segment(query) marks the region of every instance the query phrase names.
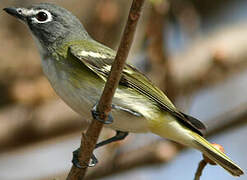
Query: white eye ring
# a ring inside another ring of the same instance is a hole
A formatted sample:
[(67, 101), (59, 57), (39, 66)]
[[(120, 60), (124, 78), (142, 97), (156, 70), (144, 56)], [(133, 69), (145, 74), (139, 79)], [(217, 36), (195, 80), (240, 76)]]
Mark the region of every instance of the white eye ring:
[[(36, 16), (32, 17), (32, 21), (35, 23), (45, 23), (49, 22), (53, 20), (52, 16), (50, 12), (46, 10), (37, 10), (36, 12), (35, 10), (35, 15)], [(43, 20), (39, 19), (38, 19), (37, 15), (38, 17), (39, 13), (44, 13), (44, 14), (46, 17), (47, 18)]]

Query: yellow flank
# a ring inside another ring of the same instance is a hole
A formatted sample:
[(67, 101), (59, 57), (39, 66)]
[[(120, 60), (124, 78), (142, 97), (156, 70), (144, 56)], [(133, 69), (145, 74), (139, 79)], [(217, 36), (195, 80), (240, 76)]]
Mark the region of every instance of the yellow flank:
[(177, 120), (174, 116), (171, 115), (167, 112), (160, 112), (158, 116), (148, 120), (150, 131), (162, 137), (167, 138), (171, 140), (176, 141), (182, 144), (186, 145), (190, 145), (193, 138), (190, 134), (191, 130), (189, 129), (178, 121)]

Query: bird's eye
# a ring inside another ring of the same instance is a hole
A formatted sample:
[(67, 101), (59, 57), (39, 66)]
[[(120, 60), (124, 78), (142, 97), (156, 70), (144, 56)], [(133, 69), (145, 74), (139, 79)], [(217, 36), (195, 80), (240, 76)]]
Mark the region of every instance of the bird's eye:
[(37, 20), (41, 22), (44, 21), (46, 21), (48, 19), (48, 15), (44, 12), (42, 11), (37, 14), (36, 15)]

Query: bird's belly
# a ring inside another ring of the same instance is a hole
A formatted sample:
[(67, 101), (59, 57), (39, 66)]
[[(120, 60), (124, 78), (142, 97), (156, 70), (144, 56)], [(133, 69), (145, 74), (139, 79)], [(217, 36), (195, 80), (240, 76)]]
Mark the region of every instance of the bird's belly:
[[(97, 93), (93, 94), (89, 92), (95, 91), (95, 89), (89, 90), (90, 89), (86, 90), (84, 88), (76, 89), (67, 82), (68, 83), (64, 82), (63, 83), (54, 88), (57, 93), (71, 108), (82, 116), (82, 118), (90, 122), (92, 118), (91, 114), (91, 110), (94, 105), (98, 102), (99, 98), (99, 93)], [(146, 120), (143, 116), (136, 116), (128, 112), (127, 112), (120, 110), (112, 109), (111, 113), (114, 119), (113, 123), (109, 125), (104, 125), (107, 127), (117, 130), (131, 132), (144, 132), (148, 131)]]
[[(54, 67), (52, 62), (46, 62), (42, 64), (44, 72), (49, 80), (51, 85), (55, 91), (67, 105), (69, 105), (73, 110), (81, 115), (84, 120), (89, 121), (92, 119), (91, 112), (92, 107), (97, 103), (102, 92), (103, 86), (103, 82), (100, 87), (95, 85), (96, 86), (91, 86), (84, 82), (83, 79), (80, 82), (80, 86), (75, 86), (70, 79), (68, 72), (59, 71)], [(136, 116), (129, 112), (121, 110), (116, 109), (112, 109), (112, 115), (114, 119), (113, 123), (109, 125), (104, 126), (117, 130), (123, 131), (140, 133), (148, 131), (148, 124), (146, 120), (143, 116)], [(113, 104), (115, 100), (116, 102), (116, 98), (113, 98)]]

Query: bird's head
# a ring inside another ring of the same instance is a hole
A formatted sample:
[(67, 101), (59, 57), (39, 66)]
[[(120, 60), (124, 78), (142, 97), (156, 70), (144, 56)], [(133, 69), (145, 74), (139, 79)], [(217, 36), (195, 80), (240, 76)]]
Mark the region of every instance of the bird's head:
[(89, 36), (81, 23), (72, 13), (65, 9), (56, 5), (47, 3), (41, 3), (39, 4), (35, 4), (27, 8), (19, 7), (12, 7), (4, 9), (7, 13), (17, 18), (23, 22), (28, 26), (35, 38), (40, 44), (43, 48), (53, 46), (57, 46), (57, 44), (61, 43), (66, 40), (67, 41), (77, 40), (89, 38)]

